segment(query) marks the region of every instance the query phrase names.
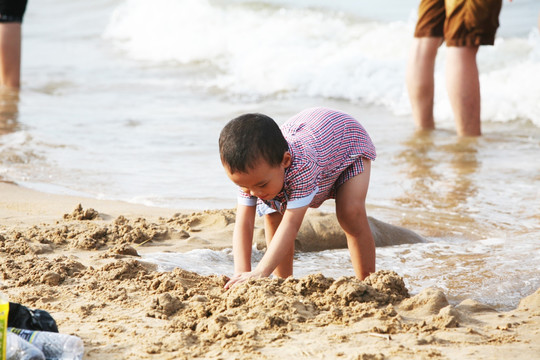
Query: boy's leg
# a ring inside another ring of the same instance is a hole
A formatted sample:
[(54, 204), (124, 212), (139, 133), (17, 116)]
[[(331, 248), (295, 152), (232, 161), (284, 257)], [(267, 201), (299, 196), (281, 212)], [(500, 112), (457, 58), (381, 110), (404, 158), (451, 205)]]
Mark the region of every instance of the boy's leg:
[(362, 280), (371, 273), (375, 272), (375, 245), (368, 221), (365, 207), (365, 203), (370, 177), (370, 169), (371, 161), (367, 159), (363, 159), (364, 167), (364, 172), (350, 179), (338, 188), (336, 198), (336, 212), (338, 220), (346, 235), (352, 263), (356, 277)]
[[(265, 238), (267, 246), (269, 245), (272, 240), (275, 233), (283, 217), (283, 215), (278, 212), (276, 212), (269, 214), (265, 215), (264, 219), (265, 227)], [(293, 275), (293, 268), (294, 246), (294, 242), (287, 253), (288, 254), (284, 254), (284, 259), (276, 268), (273, 273), (276, 276), (282, 278), (286, 278)]]
[(434, 92), (434, 77), (435, 61), (438, 49), (443, 41), (443, 37), (422, 37), (418, 38), (414, 38), (408, 61), (406, 79), (408, 93), (412, 109), (412, 114), (417, 128), (421, 130), (431, 130), (435, 128), (433, 114)]

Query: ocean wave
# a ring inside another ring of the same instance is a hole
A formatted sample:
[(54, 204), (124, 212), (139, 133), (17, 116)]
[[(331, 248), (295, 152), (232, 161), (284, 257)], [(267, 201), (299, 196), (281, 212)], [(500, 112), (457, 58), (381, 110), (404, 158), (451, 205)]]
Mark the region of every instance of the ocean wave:
[[(200, 66), (200, 73), (190, 82), (194, 86), (233, 97), (258, 99), (267, 97), (306, 96), (343, 99), (385, 106), (397, 114), (411, 114), (405, 86), (405, 69), (414, 27), (414, 18), (401, 22), (368, 21), (343, 12), (302, 8), (287, 8), (265, 4), (215, 3), (204, 0), (126, 0), (115, 10), (103, 35), (128, 57), (162, 66)], [(533, 30), (528, 38), (498, 38), (494, 47), (482, 47), (478, 56), (482, 93), (482, 118), (487, 121), (530, 120), (540, 127), (540, 111), (536, 94), (540, 93), (540, 42), (537, 30)], [(445, 88), (444, 71), (445, 51), (443, 46), (437, 58), (436, 75), (435, 114), (438, 120), (452, 121), (452, 114)]]

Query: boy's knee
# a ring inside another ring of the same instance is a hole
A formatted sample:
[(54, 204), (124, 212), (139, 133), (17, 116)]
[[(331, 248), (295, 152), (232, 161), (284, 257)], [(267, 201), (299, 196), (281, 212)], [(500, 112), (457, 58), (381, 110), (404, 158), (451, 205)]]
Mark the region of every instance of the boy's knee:
[(367, 221), (367, 216), (365, 210), (365, 206), (363, 202), (358, 201), (348, 202), (345, 206), (337, 207), (336, 212), (337, 218), (340, 225), (345, 232), (352, 234), (356, 233), (361, 232)]

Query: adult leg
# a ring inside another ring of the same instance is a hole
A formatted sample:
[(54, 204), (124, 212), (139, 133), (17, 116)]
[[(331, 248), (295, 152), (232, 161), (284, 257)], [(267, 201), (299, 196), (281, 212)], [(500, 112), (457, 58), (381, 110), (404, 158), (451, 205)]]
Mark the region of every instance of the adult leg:
[(20, 88), (20, 73), (21, 51), (21, 23), (13, 22), (9, 22), (7, 23), (0, 23), (0, 86), (4, 86), (14, 88)]
[(455, 119), (457, 132), (459, 136), (481, 136), (480, 111), (480, 92), (479, 75), (476, 60), (476, 55), (479, 47), (468, 47), (448, 46), (447, 51), (446, 78), (447, 90)]
[(362, 280), (371, 273), (375, 272), (375, 245), (368, 221), (365, 207), (365, 203), (369, 182), (371, 161), (367, 159), (363, 159), (364, 165), (364, 172), (350, 179), (338, 188), (336, 199), (336, 213), (338, 220), (346, 235), (352, 263), (356, 277)]
[(10, 133), (16, 130), (18, 126), (17, 119), (18, 115), (19, 93), (18, 89), (4, 88), (0, 86), (0, 136), (5, 134)]
[[(284, 260), (277, 266), (273, 273), (276, 277), (286, 278), (293, 275), (293, 268), (294, 246), (294, 242), (291, 247), (284, 256)], [(265, 238), (267, 246), (270, 244), (277, 229), (283, 217), (283, 215), (277, 212), (265, 215), (264, 219), (265, 227)]]
[(424, 37), (416, 38), (415, 36), (409, 58), (407, 69), (406, 79), (409, 97), (411, 103), (413, 118), (418, 129), (425, 130), (430, 130), (435, 128), (433, 113), (434, 89), (434, 77), (435, 61), (438, 48), (443, 42), (443, 37)]

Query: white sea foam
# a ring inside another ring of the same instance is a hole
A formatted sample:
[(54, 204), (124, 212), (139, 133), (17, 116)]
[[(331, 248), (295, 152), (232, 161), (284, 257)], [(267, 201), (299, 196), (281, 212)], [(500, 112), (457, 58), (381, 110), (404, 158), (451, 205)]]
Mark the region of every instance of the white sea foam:
[[(446, 291), (453, 302), (458, 302), (468, 297), (506, 309), (515, 307), (521, 298), (535, 291), (540, 285), (540, 279), (534, 275), (538, 268), (535, 264), (540, 263), (540, 254), (534, 242), (523, 242), (513, 243), (504, 239), (487, 239), (479, 241), (442, 241), (377, 248), (377, 268), (393, 270), (402, 275), (412, 293), (417, 293), (423, 288), (432, 286), (441, 288)], [(232, 275), (233, 261), (231, 248), (221, 251), (202, 249), (181, 253), (155, 253), (143, 255), (144, 260), (158, 264), (160, 271), (169, 271), (177, 267), (204, 275)], [(348, 249), (339, 249), (295, 254), (294, 273), (297, 278), (316, 273), (335, 278), (342, 276), (354, 276)], [(253, 248), (253, 267), (257, 264), (265, 253)], [(529, 254), (527, 259), (522, 258), (525, 251)], [(482, 270), (471, 273), (470, 269)]]
[[(340, 12), (323, 11), (316, 9), (217, 4), (206, 0), (157, 0), (150, 2), (143, 0), (126, 0), (115, 11), (104, 33), (104, 37), (111, 40), (131, 58), (161, 64), (172, 63), (211, 66), (213, 76), (199, 77), (193, 85), (209, 90), (221, 90), (230, 96), (259, 97), (297, 95), (344, 99), (383, 105), (400, 114), (411, 113), (404, 84), (406, 60), (412, 39), (414, 20), (398, 22), (382, 22), (368, 21)], [(482, 93), (482, 115), (485, 121), (508, 121), (527, 118), (540, 127), (540, 112), (538, 95), (540, 91), (540, 42), (537, 30), (533, 30), (528, 38), (498, 38), (494, 47), (482, 47), (478, 55)], [(443, 46), (437, 59), (435, 113), (439, 120), (451, 122), (452, 114), (445, 90), (444, 67), (446, 51)]]

